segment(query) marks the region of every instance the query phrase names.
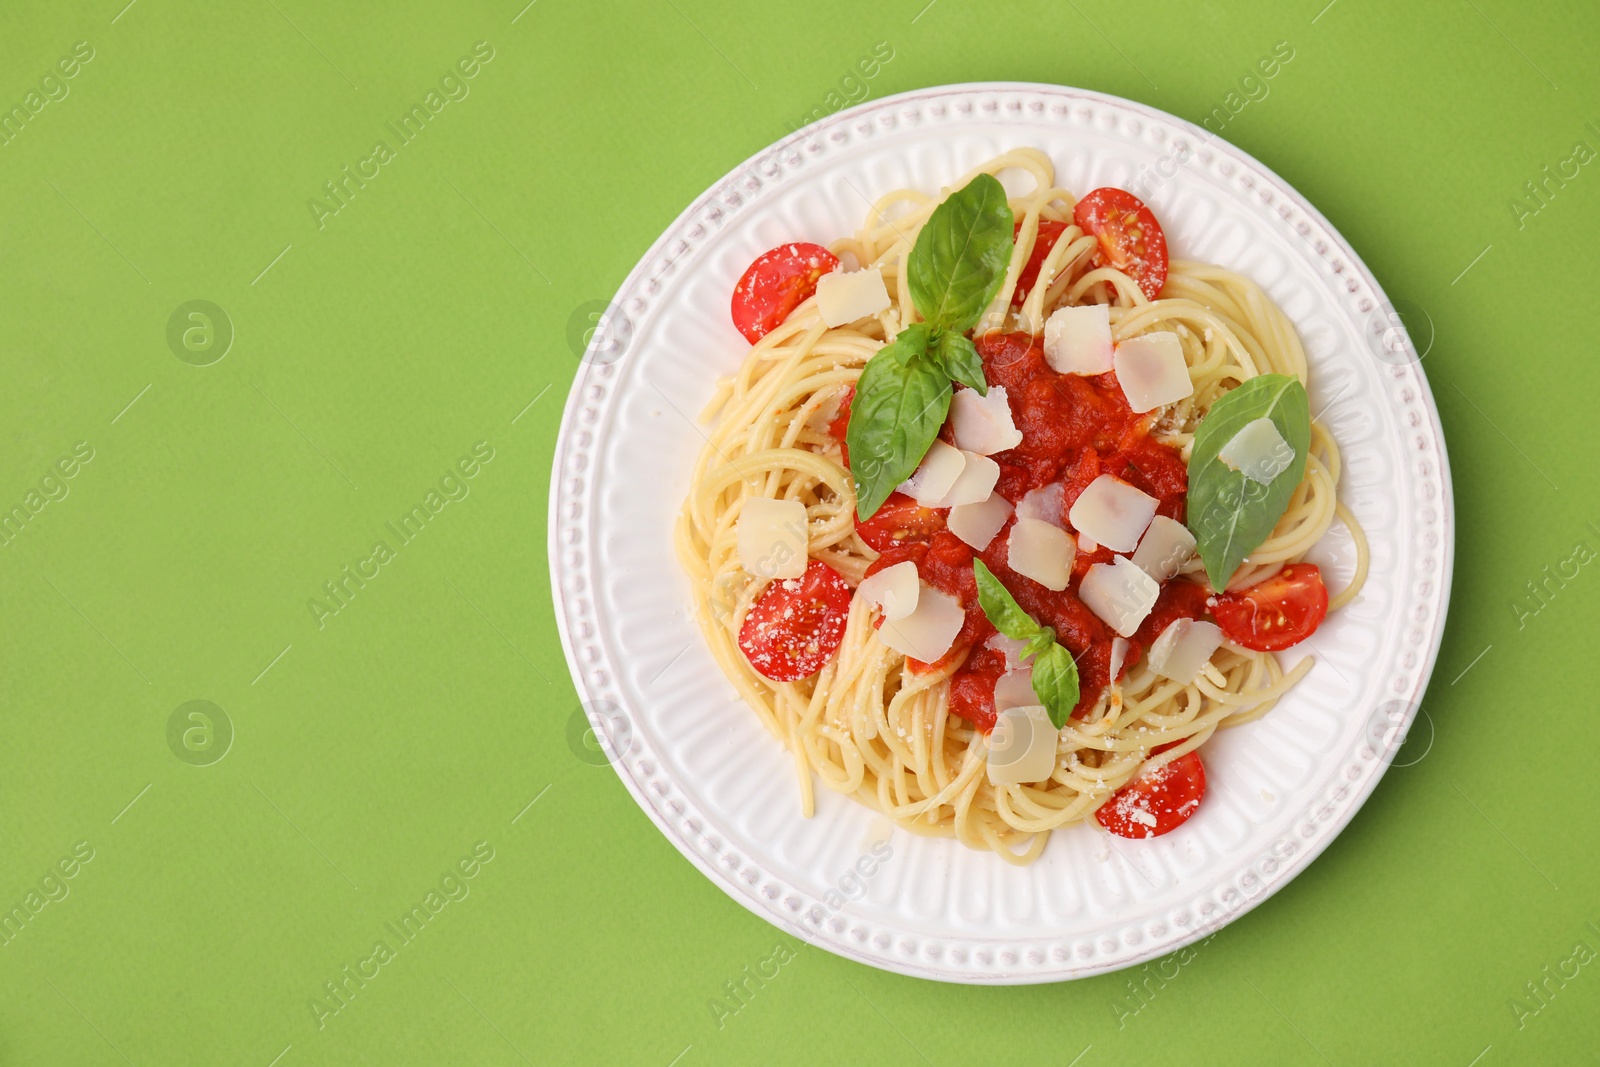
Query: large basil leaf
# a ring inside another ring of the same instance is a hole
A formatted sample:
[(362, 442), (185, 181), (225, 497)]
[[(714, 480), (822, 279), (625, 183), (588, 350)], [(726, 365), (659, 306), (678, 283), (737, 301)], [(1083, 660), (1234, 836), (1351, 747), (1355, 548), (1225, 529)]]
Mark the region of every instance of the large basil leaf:
[(946, 420), (952, 393), (951, 382), (937, 362), (926, 356), (931, 330), (925, 322), (909, 326), (868, 361), (857, 383), (846, 438), (857, 495), (857, 515), (863, 520), (871, 517), (892, 492), (916, 470)]
[(948, 377), (977, 391), (980, 396), (986, 396), (988, 387), (981, 358), (973, 342), (963, 334), (947, 329), (936, 330), (930, 353), (938, 362)]
[[(1196, 432), (1188, 468), (1187, 516), (1212, 587), (1221, 592), (1245, 558), (1268, 538), (1287, 507), (1290, 498), (1305, 474), (1310, 440), (1310, 422), (1307, 395), (1301, 381), (1288, 375), (1268, 374), (1250, 379), (1220, 398), (1202, 420)], [(1223, 464), (1217, 455), (1246, 424), (1263, 417), (1271, 419), (1281, 437), (1294, 449), (1295, 459), (1266, 486)]]
[(972, 342), (962, 334), (973, 326), (1003, 281), (1012, 245), (1013, 218), (1003, 189), (994, 177), (982, 174), (937, 207), (921, 231), (909, 257), (908, 280), (914, 304), (926, 322), (912, 324), (869, 360), (859, 380), (846, 439), (857, 490), (857, 514), (864, 520), (874, 514), (893, 490), (916, 470), (946, 419), (952, 394), (952, 378), (987, 395), (987, 383), (980, 358)]
[(946, 199), (932, 213), (918, 235), (908, 261), (908, 284), (915, 308), (928, 322), (960, 334), (972, 328), (996, 293), (1005, 275), (1013, 245), (1013, 218), (1003, 186), (992, 175), (982, 174)]
[(1027, 614), (981, 560), (974, 559), (974, 568), (980, 605), (989, 621), (1006, 637), (1028, 643), (1023, 654), (1033, 656), (1032, 689), (1044, 704), (1054, 726), (1060, 730), (1080, 699), (1080, 682), (1075, 660), (1068, 650), (1056, 642), (1053, 629), (1040, 625)]

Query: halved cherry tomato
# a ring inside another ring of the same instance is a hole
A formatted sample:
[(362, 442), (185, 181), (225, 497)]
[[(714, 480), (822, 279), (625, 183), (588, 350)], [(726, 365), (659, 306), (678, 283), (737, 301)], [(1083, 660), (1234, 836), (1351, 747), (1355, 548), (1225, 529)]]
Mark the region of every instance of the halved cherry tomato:
[(1097, 821), (1112, 834), (1127, 838), (1143, 839), (1163, 835), (1177, 828), (1195, 813), (1205, 792), (1206, 784), (1204, 769), (1197, 752), (1191, 751), (1155, 771), (1142, 773), (1120, 789), (1095, 813)]
[(839, 572), (819, 560), (811, 560), (802, 578), (773, 581), (748, 612), (739, 634), (738, 643), (754, 670), (773, 681), (794, 681), (818, 672), (837, 649), (843, 638), (852, 592)]
[(1258, 651), (1280, 651), (1299, 643), (1315, 632), (1328, 611), (1329, 597), (1316, 564), (1299, 563), (1286, 566), (1277, 574), (1254, 586), (1237, 592), (1227, 592), (1211, 597), (1207, 604), (1228, 639), (1241, 646)]
[(835, 417), (829, 424), (827, 432), (839, 442), (842, 462), (849, 469), (849, 452), (846, 440), (853, 402), (855, 395), (855, 386), (848, 387), (841, 400)]
[(796, 307), (814, 294), (819, 277), (838, 268), (839, 260), (824, 247), (809, 243), (789, 243), (769, 250), (754, 261), (734, 287), (731, 309), (734, 326), (753, 344), (781, 324)]
[(937, 532), (945, 529), (947, 511), (921, 507), (913, 498), (894, 492), (868, 521), (856, 520), (856, 532), (867, 545), (880, 553), (916, 542), (929, 542)]
[(841, 442), (845, 440), (856, 390), (853, 385), (847, 388), (840, 401), (835, 418), (830, 423), (828, 429), (829, 434)]
[(1157, 299), (1168, 275), (1169, 258), (1164, 233), (1152, 212), (1133, 194), (1117, 188), (1103, 187), (1088, 193), (1074, 208), (1074, 222), (1086, 233), (1092, 234), (1098, 239), (1101, 250), (1099, 258), (1131, 277), (1150, 300)]
[[(1013, 307), (1021, 307), (1036, 281), (1043, 262), (1067, 227), (1065, 223), (1040, 218), (1038, 225), (1038, 231), (1032, 251), (1020, 274), (1011, 300)], [(1021, 231), (1021, 222), (1015, 225), (1014, 236)]]

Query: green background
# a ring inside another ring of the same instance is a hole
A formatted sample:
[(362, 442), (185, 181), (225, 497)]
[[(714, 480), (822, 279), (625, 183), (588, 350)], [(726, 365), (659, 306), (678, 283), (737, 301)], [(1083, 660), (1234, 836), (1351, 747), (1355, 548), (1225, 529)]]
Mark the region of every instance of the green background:
[[(1519, 219), (1509, 202), (1582, 141), (1600, 149), (1596, 16), (1577, 3), (1045, 3), (734, 4), (703, 0), (332, 5), (293, 0), (7, 4), (0, 18), (0, 109), (19, 105), (78, 40), (95, 54), (0, 152), (0, 511), (20, 506), (78, 441), (94, 452), (0, 551), (0, 910), (28, 915), (0, 950), (0, 1064), (791, 1063), (1593, 1063), (1600, 1038), (1600, 962), (1550, 979), (1580, 940), (1600, 951), (1594, 788), (1597, 566), (1573, 550), (1600, 544), (1593, 453), (1593, 281), (1600, 258), (1600, 177), (1591, 163)], [(724, 896), (664, 841), (606, 766), (568, 734), (578, 705), (557, 644), (544, 551), (548, 473), (560, 407), (577, 364), (565, 337), (574, 312), (611, 294), (654, 237), (707, 185), (821, 106), (879, 41), (894, 55), (864, 86), (872, 98), (941, 83), (994, 79), (1058, 82), (1120, 94), (1200, 121), (1282, 40), (1295, 55), (1223, 131), (1301, 190), (1344, 234), (1411, 318), (1449, 437), (1459, 532), (1453, 607), (1424, 719), (1363, 811), (1311, 869), (1135, 1001), (1122, 974), (1042, 988), (961, 988), (896, 977), (805, 948), (721, 1026), (707, 1002), (789, 938)], [(494, 454), (425, 528), (321, 626), (306, 604), (442, 480), (479, 441)], [(481, 842), (494, 858), (320, 1030), (309, 1004)], [(237, 335), (221, 362), (194, 367), (168, 347), (168, 317), (197, 298), (221, 306)], [(223, 760), (197, 767), (168, 745), (168, 719), (191, 699), (220, 706), (236, 735)], [(387, 128), (481, 40), (494, 56), (404, 148)], [(396, 155), (320, 227), (306, 202), (382, 138)], [(59, 883), (43, 881), (80, 841), (94, 856)]]

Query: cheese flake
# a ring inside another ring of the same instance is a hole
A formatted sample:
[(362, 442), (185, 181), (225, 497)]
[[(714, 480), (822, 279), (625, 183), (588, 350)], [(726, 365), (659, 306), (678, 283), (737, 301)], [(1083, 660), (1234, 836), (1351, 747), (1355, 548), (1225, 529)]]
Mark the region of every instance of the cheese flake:
[(737, 550), (741, 565), (747, 572), (760, 578), (793, 579), (803, 576), (808, 563), (807, 515), (805, 505), (797, 500), (780, 500), (762, 497), (750, 497), (743, 501), (736, 524)]
[(1038, 519), (1020, 518), (1013, 526), (1009, 535), (1007, 549), (1007, 565), (1013, 570), (1053, 591), (1065, 590), (1070, 581), (1076, 548), (1071, 536), (1058, 527)]
[(879, 571), (864, 579), (857, 588), (857, 592), (877, 607), (886, 620), (896, 620), (904, 618), (914, 611), (919, 601), (920, 581), (915, 563), (908, 560)]
[(1169, 624), (1151, 646), (1147, 655), (1151, 670), (1163, 677), (1185, 684), (1193, 682), (1223, 641), (1223, 634), (1219, 627), (1210, 622), (1180, 618)]
[(1056, 754), (1059, 732), (1050, 721), (1046, 709), (1039, 705), (1009, 708), (999, 713), (989, 739), (986, 772), (991, 783), (1011, 785), (1042, 781), (1050, 777), (1056, 767)]
[(1038, 519), (1065, 529), (1064, 485), (1058, 482), (1032, 490), (1025, 494), (1016, 507), (1017, 517)]
[(1004, 386), (990, 385), (986, 396), (980, 396), (975, 389), (965, 388), (957, 390), (951, 398), (950, 419), (955, 445), (965, 451), (987, 456), (1016, 447), (1022, 440), (1022, 433), (1015, 425)]
[(985, 647), (1001, 652), (1004, 657), (1008, 669), (1015, 669), (1024, 665), (1024, 659), (1032, 659), (1023, 655), (1026, 646), (1026, 642), (1010, 638), (996, 631), (985, 643)]
[(1032, 667), (1023, 667), (1009, 670), (997, 680), (994, 692), (994, 705), (997, 712), (1010, 708), (1031, 706), (1040, 704), (1040, 700), (1032, 686)]
[(1060, 308), (1051, 314), (1045, 324), (1043, 348), (1047, 362), (1058, 374), (1097, 375), (1111, 371), (1115, 364), (1108, 305), (1091, 304), (1081, 306)]
[(1097, 563), (1090, 566), (1079, 586), (1079, 597), (1090, 610), (1122, 637), (1132, 637), (1153, 608), (1160, 591), (1160, 584), (1125, 557), (1117, 557), (1112, 564)]
[(1111, 682), (1116, 682), (1125, 664), (1130, 645), (1127, 640), (1120, 636), (1112, 640), (1109, 659), (1109, 671)]
[(962, 450), (964, 465), (954, 484), (935, 506), (940, 507), (950, 507), (982, 503), (990, 498), (1000, 475), (1000, 468), (997, 462), (985, 456)]
[(925, 583), (920, 584), (916, 608), (908, 616), (895, 620), (885, 620), (878, 631), (879, 637), (884, 644), (905, 656), (926, 663), (936, 662), (949, 651), (965, 620), (965, 613), (959, 600)]
[(1131, 560), (1159, 583), (1173, 577), (1192, 556), (1197, 544), (1196, 539), (1185, 525), (1167, 517), (1158, 515), (1151, 522)]
[(1116, 345), (1114, 365), (1118, 380), (1133, 412), (1144, 413), (1192, 395), (1194, 388), (1183, 353), (1182, 345), (1176, 333), (1163, 331), (1136, 336)]
[(1268, 484), (1291, 465), (1296, 457), (1295, 449), (1282, 437), (1275, 424), (1270, 418), (1262, 417), (1245, 424), (1219, 451), (1218, 458), (1231, 469), (1242, 472), (1249, 479), (1263, 485)]
[(816, 290), (816, 304), (823, 321), (830, 328), (845, 325), (889, 308), (891, 301), (880, 270), (874, 267), (852, 272), (834, 271), (822, 275), (818, 280)]
[(951, 508), (947, 521), (947, 528), (970, 547), (979, 552), (985, 551), (1013, 513), (1012, 505), (998, 494), (992, 494), (987, 500), (977, 503), (956, 505)]
[(1078, 533), (1116, 552), (1133, 552), (1154, 517), (1158, 503), (1156, 499), (1114, 476), (1102, 474), (1086, 487), (1070, 509), (1069, 520)]
[(916, 500), (923, 507), (942, 507), (940, 502), (952, 489), (966, 465), (966, 459), (962, 452), (940, 440), (935, 440), (912, 476), (899, 486), (898, 490)]

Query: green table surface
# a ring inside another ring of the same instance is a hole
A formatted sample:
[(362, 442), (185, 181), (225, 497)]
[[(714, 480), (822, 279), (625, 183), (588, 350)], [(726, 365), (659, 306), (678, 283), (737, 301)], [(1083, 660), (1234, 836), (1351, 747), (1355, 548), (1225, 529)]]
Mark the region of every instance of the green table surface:
[[(1600, 245), (1600, 34), (1589, 6), (1488, 0), (982, 4), (972, 0), (752, 5), (696, 0), (321, 4), (300, 0), (73, 0), (0, 11), (0, 498), (0, 753), (0, 1064), (309, 1064), (1130, 1063), (1589, 1063), (1600, 1053), (1600, 836), (1594, 821), (1600, 514), (1594, 460), (1594, 285)], [(566, 339), (573, 314), (612, 293), (642, 252), (690, 200), (741, 159), (849, 98), (990, 78), (1088, 86), (1225, 126), (1222, 134), (1285, 176), (1334, 222), (1410, 317), (1449, 439), (1459, 528), (1453, 604), (1423, 719), (1365, 808), (1307, 873), (1194, 951), (1149, 969), (1036, 988), (961, 988), (881, 973), (800, 944), (726, 897), (664, 841), (608, 768), (570, 740), (577, 702), (557, 641), (545, 554), (546, 494), (558, 415), (577, 364)], [(783, 946), (779, 975), (732, 1001), (727, 988)], [(409, 540), (387, 528), (432, 495), (435, 515)], [(1294, 53), (1268, 82), (1251, 74), (1276, 47)]]

